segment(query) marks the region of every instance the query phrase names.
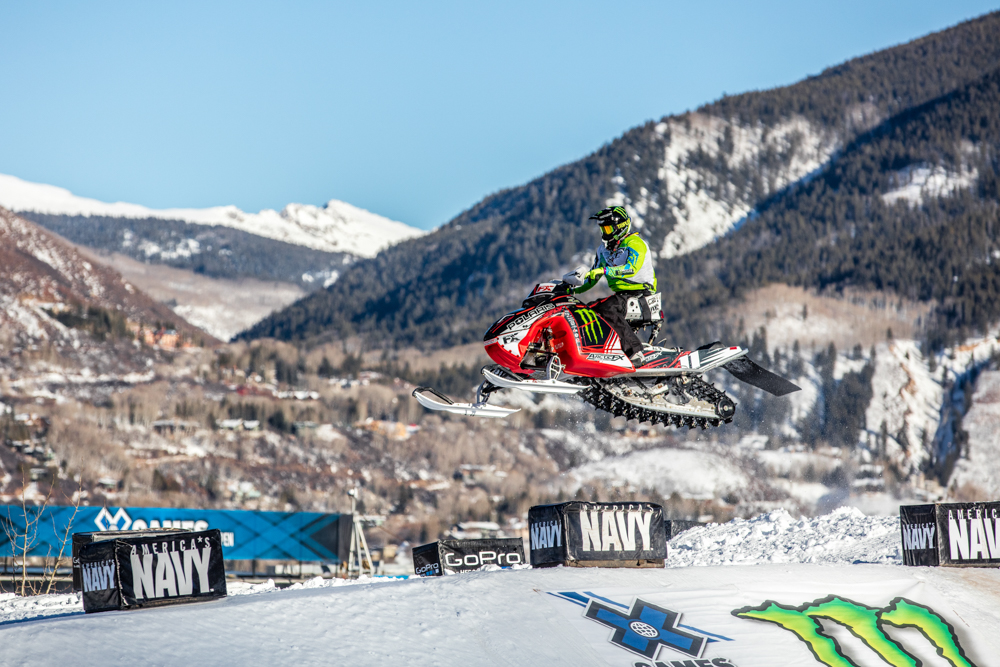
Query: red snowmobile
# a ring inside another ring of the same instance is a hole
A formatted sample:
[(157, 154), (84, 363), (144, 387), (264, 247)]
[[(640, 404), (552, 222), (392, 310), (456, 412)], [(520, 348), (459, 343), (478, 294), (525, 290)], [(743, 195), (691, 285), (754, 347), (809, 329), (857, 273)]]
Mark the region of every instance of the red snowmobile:
[[(798, 390), (798, 386), (754, 363), (740, 346), (723, 346), (717, 342), (690, 351), (644, 344), (641, 363), (635, 367), (623, 351), (619, 335), (587, 305), (567, 292), (578, 272), (558, 281), (537, 284), (518, 310), (504, 316), (485, 333), (485, 349), (496, 365), (484, 367), (476, 403), (459, 403), (428, 387), (418, 387), (412, 394), (426, 408), (470, 416), (504, 417), (518, 410), (488, 404), (491, 393), (504, 389), (516, 389), (537, 393), (576, 394), (590, 404), (615, 415), (646, 422), (705, 428), (731, 422), (737, 407), (725, 393), (703, 379), (705, 372), (722, 367), (740, 380), (779, 397)], [(652, 330), (648, 340), (653, 342), (663, 321), (660, 294), (628, 298), (626, 320), (637, 333), (648, 327)]]

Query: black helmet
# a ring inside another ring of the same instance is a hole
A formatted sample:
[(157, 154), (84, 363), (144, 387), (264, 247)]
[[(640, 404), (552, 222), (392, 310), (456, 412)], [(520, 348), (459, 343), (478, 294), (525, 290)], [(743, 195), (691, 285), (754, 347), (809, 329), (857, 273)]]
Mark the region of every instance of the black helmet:
[(617, 206), (610, 208), (605, 208), (588, 219), (597, 220), (602, 232), (602, 239), (610, 245), (616, 245), (630, 233), (631, 223), (631, 219), (623, 206)]

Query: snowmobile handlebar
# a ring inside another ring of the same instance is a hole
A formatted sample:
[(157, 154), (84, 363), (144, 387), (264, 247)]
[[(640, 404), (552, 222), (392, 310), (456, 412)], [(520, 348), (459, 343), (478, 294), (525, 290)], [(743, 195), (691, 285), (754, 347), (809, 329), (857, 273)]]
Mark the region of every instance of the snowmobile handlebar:
[(589, 271), (585, 266), (579, 266), (571, 272), (565, 274), (562, 278), (562, 282), (572, 287), (577, 287), (581, 286), (585, 283), (587, 275)]

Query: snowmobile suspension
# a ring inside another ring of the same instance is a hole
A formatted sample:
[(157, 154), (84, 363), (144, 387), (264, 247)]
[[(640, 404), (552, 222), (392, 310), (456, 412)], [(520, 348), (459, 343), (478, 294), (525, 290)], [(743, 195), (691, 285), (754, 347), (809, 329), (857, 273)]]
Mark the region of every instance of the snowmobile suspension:
[(723, 392), (696, 376), (686, 376), (683, 383), (684, 392), (715, 407), (716, 417), (702, 417), (678, 414), (644, 407), (626, 402), (612, 394), (599, 382), (595, 382), (586, 390), (578, 394), (582, 399), (597, 408), (609, 413), (615, 417), (622, 416), (629, 420), (635, 420), (652, 424), (672, 425), (676, 427), (686, 426), (690, 429), (697, 427), (706, 428), (719, 426), (723, 423), (730, 423), (735, 413), (735, 403)]

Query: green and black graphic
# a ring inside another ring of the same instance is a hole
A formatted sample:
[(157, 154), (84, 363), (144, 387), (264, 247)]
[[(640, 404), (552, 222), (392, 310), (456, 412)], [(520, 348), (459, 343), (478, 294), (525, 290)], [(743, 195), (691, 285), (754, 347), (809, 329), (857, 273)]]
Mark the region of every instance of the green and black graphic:
[(574, 312), (581, 329), (585, 344), (596, 345), (603, 343), (605, 337), (603, 327), (599, 318), (593, 310), (586, 308), (580, 308)]
[(976, 667), (963, 650), (953, 627), (932, 609), (901, 597), (896, 598), (886, 607), (879, 609), (834, 596), (829, 596), (796, 607), (788, 606), (772, 601), (767, 601), (756, 607), (746, 607), (732, 611), (733, 616), (773, 623), (792, 632), (807, 645), (818, 661), (830, 667), (858, 667), (855, 663), (845, 655), (837, 641), (824, 633), (818, 619), (827, 619), (845, 627), (887, 663), (895, 667), (920, 667), (921, 662), (885, 632), (886, 626), (916, 628), (953, 667)]

